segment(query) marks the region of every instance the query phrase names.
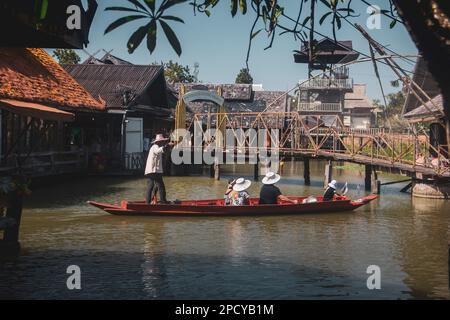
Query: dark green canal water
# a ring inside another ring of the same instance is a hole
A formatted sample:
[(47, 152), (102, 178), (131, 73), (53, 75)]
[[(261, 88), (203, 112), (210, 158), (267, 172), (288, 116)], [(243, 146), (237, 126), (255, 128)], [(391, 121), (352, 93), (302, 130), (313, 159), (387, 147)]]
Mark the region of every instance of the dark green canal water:
[[(122, 199), (142, 199), (147, 181), (141, 178), (92, 177), (74, 179), (48, 187), (38, 188), (26, 201), (21, 231), (22, 254), (18, 258), (0, 262), (0, 298), (65, 299), (218, 299), (368, 299), (449, 298), (447, 256), (450, 215), (450, 201), (411, 198), (409, 194), (398, 192), (404, 184), (385, 186), (378, 200), (353, 212), (268, 217), (188, 218), (117, 217), (106, 214), (85, 204), (87, 200), (118, 202)], [(186, 177), (167, 177), (165, 181), (170, 199), (202, 199), (222, 196), (228, 176), (232, 176), (233, 167), (229, 167), (222, 181), (217, 182), (206, 176)], [(302, 165), (287, 163), (279, 186), (285, 194), (305, 195), (322, 193), (322, 180), (324, 163), (312, 162), (312, 186), (303, 186)], [(333, 175), (341, 183), (348, 181), (350, 189), (349, 195), (356, 198), (365, 194), (363, 186), (364, 173), (356, 165), (334, 170)], [(71, 265), (78, 265), (81, 269), (81, 290), (68, 290), (66, 268)], [(366, 271), (369, 265), (378, 265), (381, 270), (381, 290), (368, 290), (366, 283), (368, 275)], [(399, 180), (403, 177), (384, 174), (381, 181)], [(250, 168), (239, 167), (238, 175), (250, 175)], [(249, 192), (256, 195), (261, 183), (254, 183)]]

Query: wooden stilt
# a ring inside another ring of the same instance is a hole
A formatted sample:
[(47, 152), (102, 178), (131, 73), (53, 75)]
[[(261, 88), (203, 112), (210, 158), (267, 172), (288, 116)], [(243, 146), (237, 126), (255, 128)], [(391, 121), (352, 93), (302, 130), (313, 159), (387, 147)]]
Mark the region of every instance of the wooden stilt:
[(380, 194), (381, 189), (381, 183), (378, 179), (376, 170), (373, 167), (372, 171), (371, 180), (371, 189), (372, 193), (376, 194)]
[(220, 166), (217, 162), (215, 165), (214, 163), (214, 179), (216, 180), (220, 180)]
[(310, 171), (309, 160), (310, 159), (306, 158), (303, 160), (304, 166), (304, 184), (306, 185), (310, 185), (311, 181), (310, 180)]
[(326, 188), (332, 179), (332, 162), (331, 160), (326, 164), (325, 169), (324, 186), (324, 188)]
[(253, 177), (254, 181), (258, 181), (259, 179), (259, 162), (258, 160), (256, 164), (254, 164)]
[(372, 166), (370, 165), (365, 165), (365, 189), (366, 191), (370, 191), (372, 186), (372, 182), (371, 184), (372, 178)]
[(210, 165), (209, 168), (209, 170), (210, 178), (214, 178), (215, 174), (214, 169), (214, 165)]
[(8, 207), (6, 210), (6, 220), (12, 222), (5, 228), (4, 233), (3, 240), (1, 244), (0, 249), (6, 249), (7, 253), (11, 252), (12, 253), (20, 251), (19, 235), (20, 223), (21, 225), (22, 207), (23, 202), (22, 200), (22, 196), (15, 194), (10, 197)]

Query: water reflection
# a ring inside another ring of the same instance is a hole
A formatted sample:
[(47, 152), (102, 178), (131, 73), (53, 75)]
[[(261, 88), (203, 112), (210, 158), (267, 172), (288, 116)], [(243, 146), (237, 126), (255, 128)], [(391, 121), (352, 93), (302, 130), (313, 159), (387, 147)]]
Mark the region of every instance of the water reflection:
[[(122, 199), (142, 199), (145, 188), (145, 178), (90, 178), (35, 191), (27, 203), (24, 215), (22, 233), (23, 254), (16, 260), (0, 262), (0, 298), (85, 298), (202, 299), (219, 298), (238, 299), (251, 298), (284, 299), (309, 298), (448, 298), (447, 277), (447, 249), (450, 203), (445, 201), (425, 199), (411, 199), (409, 195), (398, 192), (403, 185), (392, 185), (384, 187), (380, 199), (352, 213), (334, 213), (279, 217), (177, 218), (118, 217), (107, 215), (84, 204), (94, 196), (97, 201), (118, 202)], [(221, 197), (226, 181), (215, 181), (204, 176), (191, 177), (167, 177), (166, 184), (171, 199), (195, 199)], [(286, 163), (285, 176), (279, 185), (285, 194), (321, 194), (323, 163), (311, 162), (313, 185), (303, 186), (302, 165)], [(348, 181), (351, 195), (358, 198), (366, 192), (357, 186), (362, 184), (364, 177), (360, 171), (335, 169), (333, 175), (341, 183)], [(69, 264), (78, 264), (82, 270), (82, 292), (73, 292), (65, 289), (66, 269)], [(366, 287), (366, 267), (372, 264), (380, 265), (382, 272), (382, 291), (369, 291)], [(237, 173), (225, 172), (225, 176), (243, 175), (250, 176), (251, 170)], [(255, 182), (250, 189), (250, 194), (257, 194), (260, 186)], [(382, 175), (382, 181), (397, 180), (398, 176)]]

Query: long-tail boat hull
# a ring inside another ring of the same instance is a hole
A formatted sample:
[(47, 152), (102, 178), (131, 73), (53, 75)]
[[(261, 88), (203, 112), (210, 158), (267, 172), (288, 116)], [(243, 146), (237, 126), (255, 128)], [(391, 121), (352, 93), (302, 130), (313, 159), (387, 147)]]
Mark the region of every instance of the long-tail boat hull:
[(318, 197), (316, 202), (302, 203), (306, 197), (290, 197), (288, 198), (298, 200), (298, 204), (282, 203), (271, 205), (258, 205), (258, 198), (251, 198), (250, 205), (238, 206), (230, 206), (224, 205), (224, 199), (181, 201), (176, 203), (160, 204), (147, 204), (143, 201), (122, 201), (120, 205), (116, 205), (101, 203), (93, 201), (88, 201), (88, 203), (106, 212), (114, 215), (133, 216), (234, 216), (264, 215), (282, 215), (303, 214), (312, 213), (352, 211), (364, 205), (377, 198), (377, 195), (370, 195), (354, 201), (345, 196), (337, 197), (332, 201), (323, 201), (322, 197)]

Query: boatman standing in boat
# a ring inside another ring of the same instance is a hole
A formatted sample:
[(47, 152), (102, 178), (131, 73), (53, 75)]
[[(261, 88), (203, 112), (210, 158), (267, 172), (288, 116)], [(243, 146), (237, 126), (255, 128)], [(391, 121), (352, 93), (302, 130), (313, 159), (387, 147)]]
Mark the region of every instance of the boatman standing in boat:
[(157, 134), (155, 139), (152, 142), (152, 147), (150, 148), (146, 164), (145, 172), (145, 176), (148, 177), (148, 186), (146, 196), (146, 201), (149, 205), (151, 203), (154, 189), (157, 188), (159, 195), (159, 203), (167, 203), (165, 186), (163, 179), (163, 154), (169, 146), (173, 146), (173, 143), (168, 143), (169, 138), (165, 138), (162, 134)]
[(268, 172), (262, 180), (263, 186), (261, 189), (260, 194), (259, 204), (277, 204), (278, 200), (290, 203), (297, 204), (297, 200), (292, 200), (282, 194), (279, 188), (274, 185), (281, 179), (280, 175), (273, 172)]
[(332, 201), (334, 197), (334, 195), (336, 195), (340, 196), (340, 194), (338, 194), (336, 190), (337, 186), (337, 182), (336, 180), (332, 180), (328, 185), (328, 186), (323, 196), (323, 201)]

